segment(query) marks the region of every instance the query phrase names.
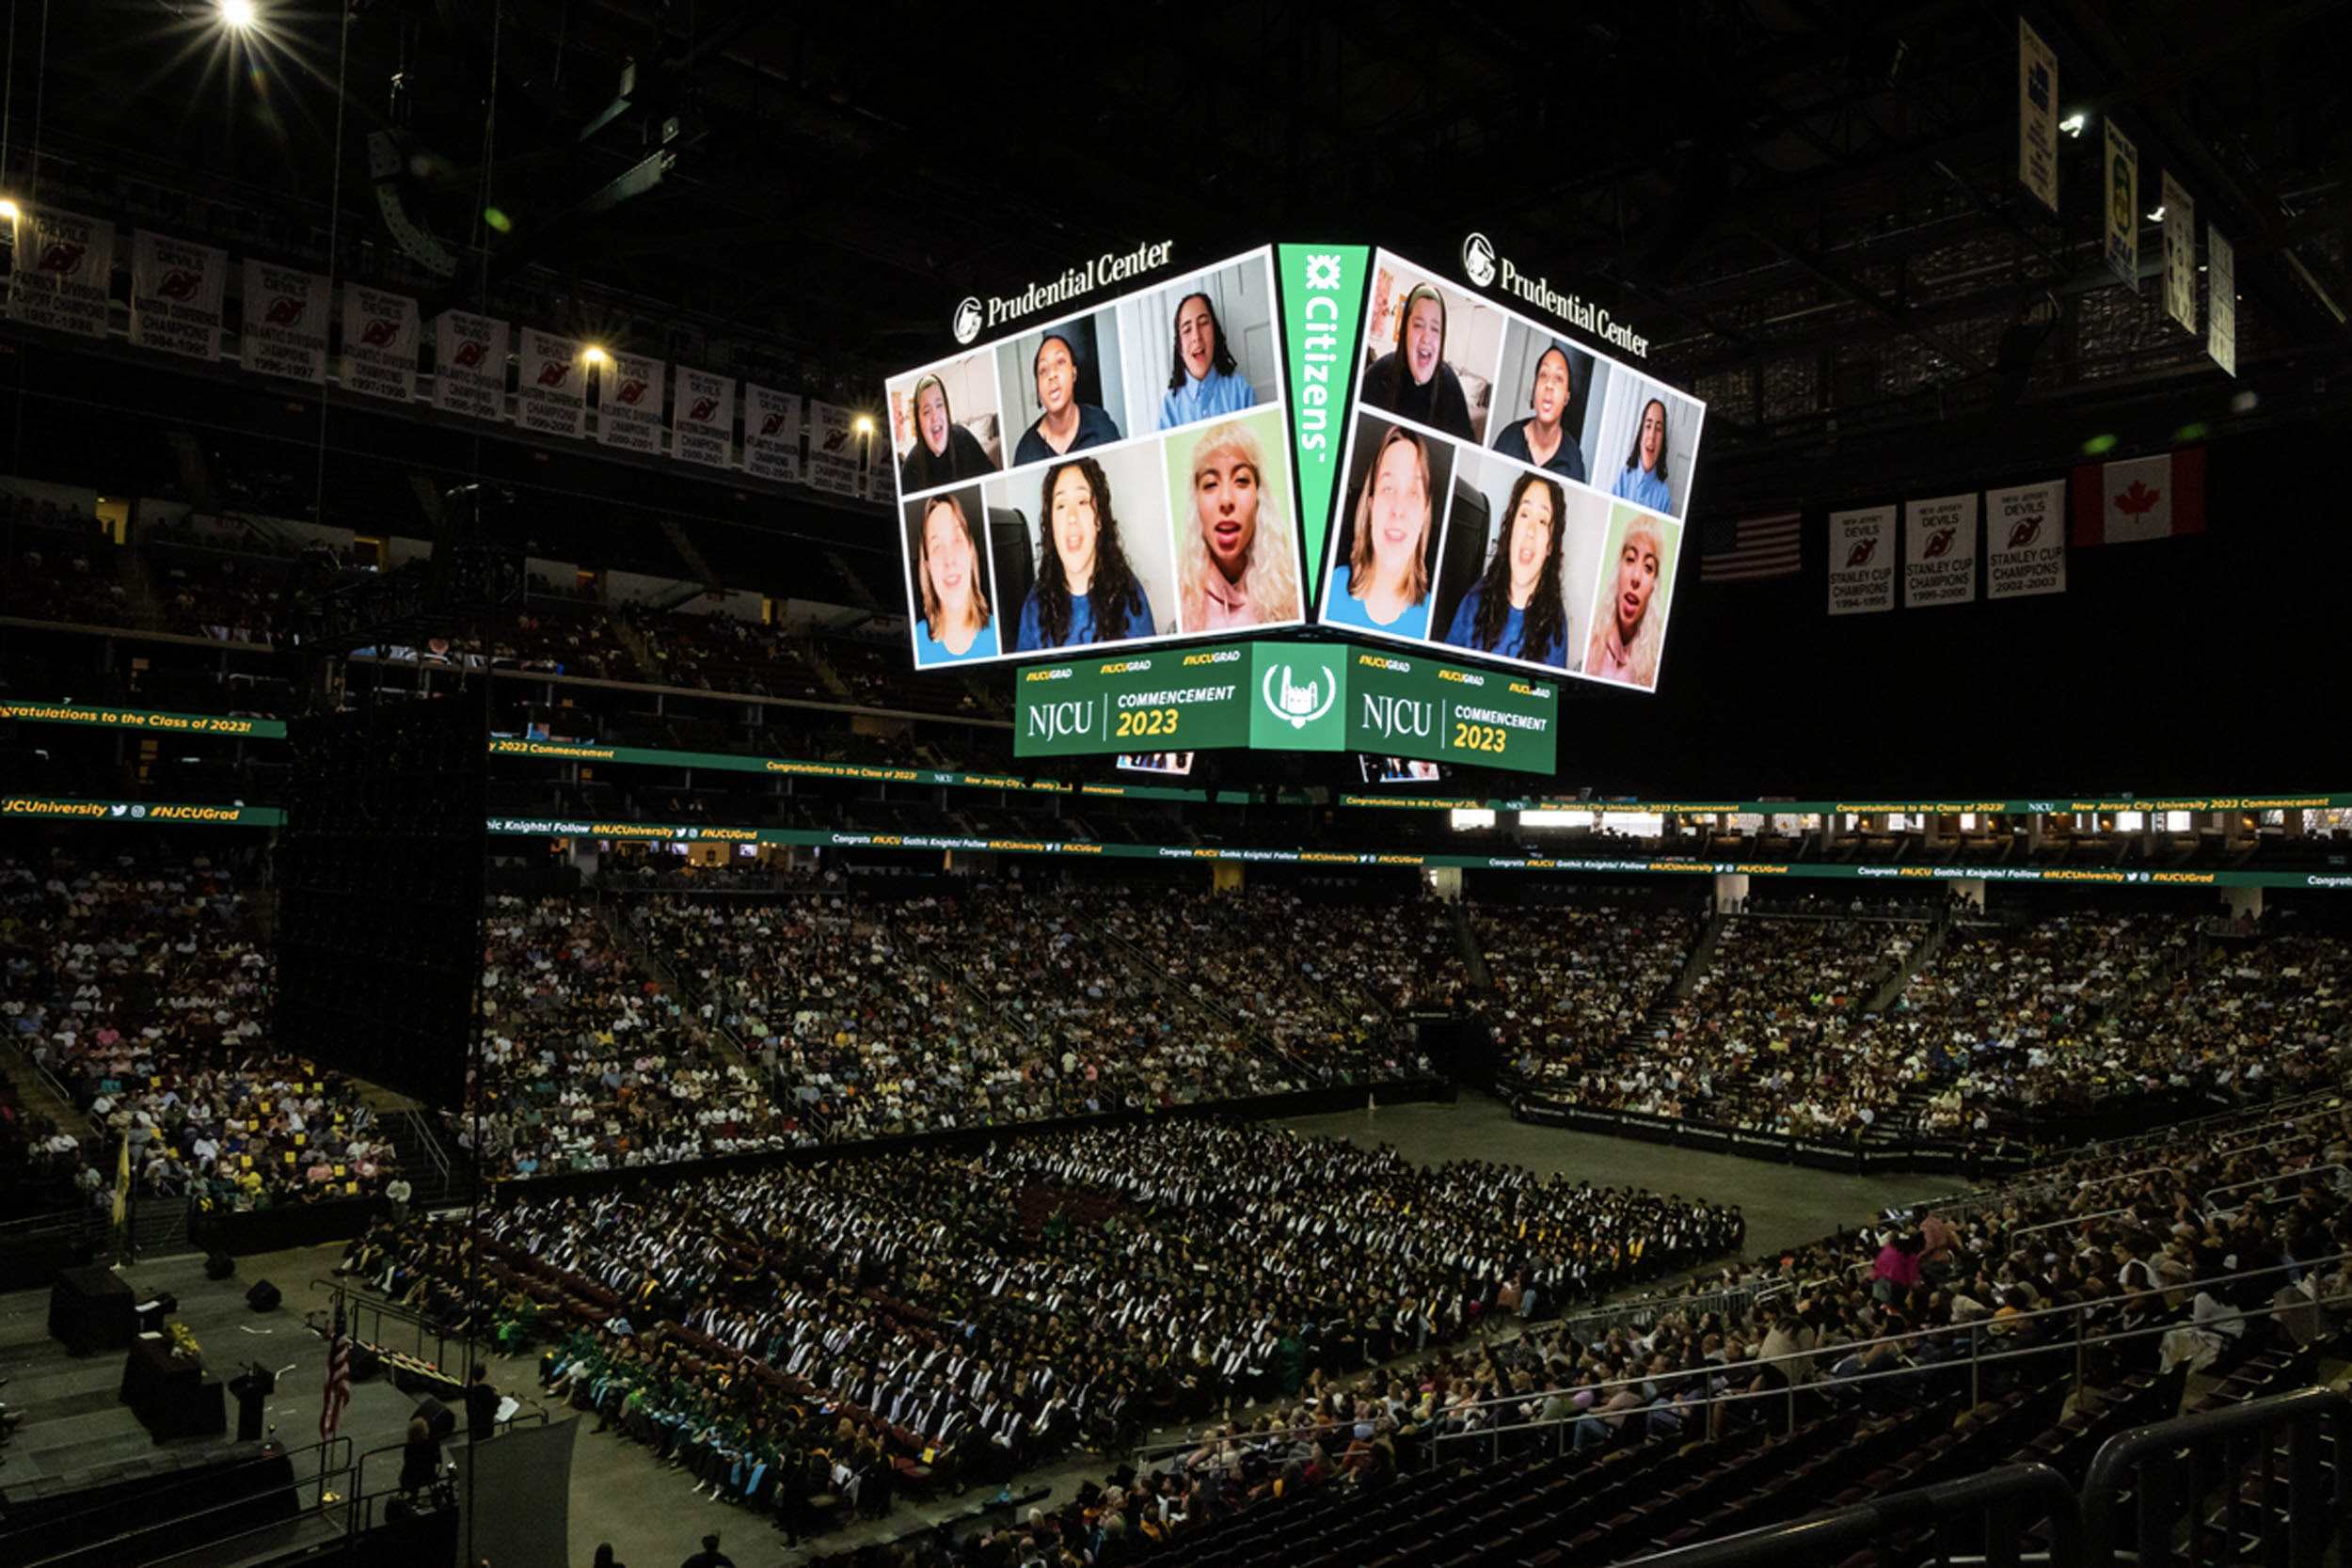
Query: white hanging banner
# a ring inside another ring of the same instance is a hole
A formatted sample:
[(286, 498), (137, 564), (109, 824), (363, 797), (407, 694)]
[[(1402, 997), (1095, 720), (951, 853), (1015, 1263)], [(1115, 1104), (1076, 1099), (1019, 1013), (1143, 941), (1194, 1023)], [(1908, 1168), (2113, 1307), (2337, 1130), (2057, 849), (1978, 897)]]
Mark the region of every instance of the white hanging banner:
[(108, 335), (110, 285), (115, 231), (113, 223), (53, 209), (38, 209), (24, 213), (17, 221), (8, 313), (9, 320), (103, 340)]
[(191, 244), (142, 230), (135, 233), (129, 333), (132, 342), (142, 347), (211, 360), (220, 357), (228, 254), (224, 249)]
[(2056, 55), (2022, 16), (2019, 21), (2019, 95), (2020, 131), (2018, 177), (2027, 193), (2054, 214), (2058, 209), (2058, 118), (2057, 114), (2058, 65)]
[(2128, 289), (2137, 293), (2139, 213), (2137, 147), (2108, 120), (2106, 125), (2106, 199), (2104, 205), (2104, 253), (2110, 271)]
[(342, 383), (346, 388), (380, 398), (405, 402), (414, 400), (420, 339), (418, 304), (413, 297), (347, 283), (343, 294), (343, 362)]
[(777, 483), (799, 483), (803, 482), (801, 450), (803, 412), (801, 396), (746, 384), (741, 466), (748, 475)]
[(519, 430), (579, 440), (584, 435), (586, 373), (580, 362), (581, 346), (577, 341), (526, 326), (519, 330), (516, 421)]
[(1895, 512), (1891, 506), (1831, 514), (1829, 534), (1828, 614), (1840, 615), (1891, 611), (1895, 604)]
[(664, 364), (660, 359), (626, 354), (610, 356), (599, 371), (599, 441), (619, 449), (659, 456), (665, 448), (665, 433), (662, 425)]
[(435, 318), (435, 373), (432, 399), (434, 406), (443, 411), (494, 422), (503, 420), (509, 324), (466, 311), (450, 310)]
[(849, 407), (811, 400), (807, 405), (809, 417), (807, 483), (814, 488), (852, 498), (860, 493), (861, 449), (853, 428), (853, 413)]
[(673, 457), (720, 467), (732, 467), (736, 386), (733, 378), (678, 365), (674, 373), (672, 423)]
[(1986, 589), (1988, 600), (2065, 593), (2066, 589), (2065, 484), (2061, 479), (2024, 486), (1988, 491), (1984, 499), (1987, 538)]
[(324, 276), (248, 259), (245, 261), (239, 348), (246, 371), (320, 384), (326, 380), (328, 353), (327, 312), (330, 281)]
[(2208, 354), (2230, 376), (2236, 376), (2235, 334), (2234, 246), (2217, 229), (2207, 225), (2208, 269)]
[(2178, 183), (2169, 170), (2162, 179), (2164, 219), (2162, 229), (2165, 269), (2165, 311), (2191, 334), (2197, 331), (2195, 253), (2195, 208), (2193, 198)]
[(1974, 493), (1905, 502), (1904, 571), (1904, 605), (1909, 609), (1970, 602), (1975, 599), (1979, 527), (1979, 496)]

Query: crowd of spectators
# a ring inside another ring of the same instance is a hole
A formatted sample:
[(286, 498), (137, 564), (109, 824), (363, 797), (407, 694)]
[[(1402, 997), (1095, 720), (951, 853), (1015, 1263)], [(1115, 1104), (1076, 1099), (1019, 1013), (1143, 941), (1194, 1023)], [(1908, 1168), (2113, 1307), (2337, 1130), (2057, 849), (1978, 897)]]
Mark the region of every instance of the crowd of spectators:
[[(89, 518), (79, 518), (72, 531), (27, 531), (15, 534), (15, 551), (8, 559), (4, 581), (0, 579), (0, 614), (91, 626), (121, 626), (127, 621), (126, 592), (120, 578), (118, 546), (105, 539)], [(19, 497), (19, 514), (31, 503)]]
[(95, 1206), (112, 1202), (118, 1147), (128, 1144), (132, 1175), (143, 1193), (241, 1210), (370, 1194), (387, 1179), (394, 1151), (348, 1080), (267, 1037), (264, 1005), (271, 963), (248, 895), (251, 868), (199, 854), (179, 857), (161, 847), (104, 862), (59, 853), (0, 861), (0, 953), (5, 953), (6, 994), (0, 1005), (17, 1050), (59, 1081), (95, 1125), (90, 1140), (61, 1130), (51, 1134), (53, 1157), (73, 1160), (72, 1184)]
[(451, 1115), (461, 1145), (473, 1149), (492, 1179), (668, 1163), (794, 1146), (809, 1136), (796, 1117), (771, 1098), (757, 1072), (723, 1058), (698, 1037), (678, 998), (635, 966), (593, 905), (571, 898), (500, 896), (492, 904), (485, 958), (482, 1052), (470, 1072), (469, 1115)]
[(701, 614), (656, 612), (631, 604), (621, 611), (638, 634), (646, 655), (644, 678), (660, 685), (819, 701), (834, 700), (817, 670), (806, 661), (781, 628), (719, 612)]
[(1495, 990), (1485, 1007), (1486, 1027), (1503, 1059), (1513, 1060), (1521, 1082), (1537, 1086), (1574, 1084), (1578, 1063), (1647, 1033), (1642, 1025), (1676, 984), (1705, 922), (1695, 911), (1670, 909), (1647, 911), (1604, 906), (1593, 908), (1493, 909), (1476, 911), (1472, 919)]
[(1737, 1250), (1743, 1231), (1738, 1210), (1473, 1162), (1422, 1168), (1388, 1150), (1203, 1120), (1041, 1137), (970, 1154), (923, 1152), (659, 1185), (593, 1198), (517, 1199), (491, 1221), (476, 1272), (453, 1225), (386, 1222), (351, 1252), (356, 1273), (454, 1325), (487, 1319), (553, 1345), (542, 1367), (550, 1387), (694, 1471), (703, 1489), (808, 1528), (812, 1492), (874, 1500), (907, 1480), (937, 1487), (997, 1482), (1074, 1447), (1118, 1450), (1153, 1426), (1195, 1421), (1252, 1400), (1294, 1398), (1582, 1292), (1649, 1278)]

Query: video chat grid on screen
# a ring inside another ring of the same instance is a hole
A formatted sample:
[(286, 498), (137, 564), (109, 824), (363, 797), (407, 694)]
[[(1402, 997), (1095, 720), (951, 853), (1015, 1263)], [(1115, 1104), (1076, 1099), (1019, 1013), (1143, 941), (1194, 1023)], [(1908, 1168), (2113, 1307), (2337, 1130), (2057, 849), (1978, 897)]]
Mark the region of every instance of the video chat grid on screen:
[(1602, 682), (1653, 689), (1684, 544), (1683, 528), (1705, 410), (1702, 403), (1538, 321), (1453, 285), (1434, 270), (1380, 250), (1374, 254), (1356, 389), (1322, 574), (1318, 620), (1359, 634)]
[(905, 581), (914, 655), (919, 668), (1048, 657), (1060, 650), (1138, 645), (1158, 639), (1297, 626), (1307, 616), (1288, 436), (1287, 393), (1270, 246), (1020, 328), (887, 381), (890, 453), (897, 467)]

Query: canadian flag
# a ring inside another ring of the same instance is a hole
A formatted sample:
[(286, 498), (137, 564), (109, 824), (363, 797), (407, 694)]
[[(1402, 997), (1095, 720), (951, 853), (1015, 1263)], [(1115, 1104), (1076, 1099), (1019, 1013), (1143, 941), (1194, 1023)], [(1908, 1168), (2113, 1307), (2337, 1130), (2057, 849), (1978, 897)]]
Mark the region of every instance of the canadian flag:
[(2204, 449), (2188, 449), (2159, 456), (2115, 463), (2078, 465), (2074, 472), (2072, 542), (2074, 546), (2141, 541), (2204, 531)]

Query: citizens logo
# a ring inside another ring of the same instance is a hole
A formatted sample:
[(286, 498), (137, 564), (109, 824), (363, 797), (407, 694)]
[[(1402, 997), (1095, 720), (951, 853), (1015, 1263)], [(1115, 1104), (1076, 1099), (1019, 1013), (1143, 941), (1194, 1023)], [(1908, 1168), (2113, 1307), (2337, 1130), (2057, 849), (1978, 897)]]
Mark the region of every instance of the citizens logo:
[(1875, 555), (1879, 541), (1876, 536), (1855, 540), (1851, 545), (1846, 565), (1848, 569), (1855, 569), (1867, 565)]
[(1316, 253), (1307, 256), (1305, 262), (1305, 288), (1324, 292), (1335, 292), (1342, 287), (1342, 257), (1335, 253)]
[(1497, 275), (1497, 258), (1492, 243), (1481, 232), (1473, 231), (1464, 239), (1461, 254), (1464, 274), (1476, 285), (1483, 288), (1492, 284)]
[(957, 306), (952, 322), (953, 336), (959, 344), (971, 344), (981, 331), (985, 317), (981, 301), (976, 296), (967, 296)]
[(1923, 559), (1931, 560), (1947, 555), (1951, 549), (1957, 531), (1956, 527), (1933, 531), (1928, 537), (1922, 553)]
[(266, 323), (275, 325), (292, 325), (298, 322), (304, 312), (307, 302), (304, 298), (287, 294), (278, 294), (272, 297), (265, 315)]
[(2040, 515), (2020, 519), (2013, 525), (2007, 547), (2015, 550), (2031, 545), (2038, 539), (2043, 519)]
[(163, 298), (172, 300), (185, 300), (194, 297), (201, 286), (201, 280), (198, 275), (183, 269), (174, 269), (157, 286), (157, 294)]
[(1268, 671), (1262, 685), (1262, 697), (1270, 713), (1300, 731), (1327, 715), (1336, 703), (1339, 687), (1338, 675), (1327, 666), (1322, 667), (1303, 685), (1294, 683), (1293, 667), (1287, 664)]

